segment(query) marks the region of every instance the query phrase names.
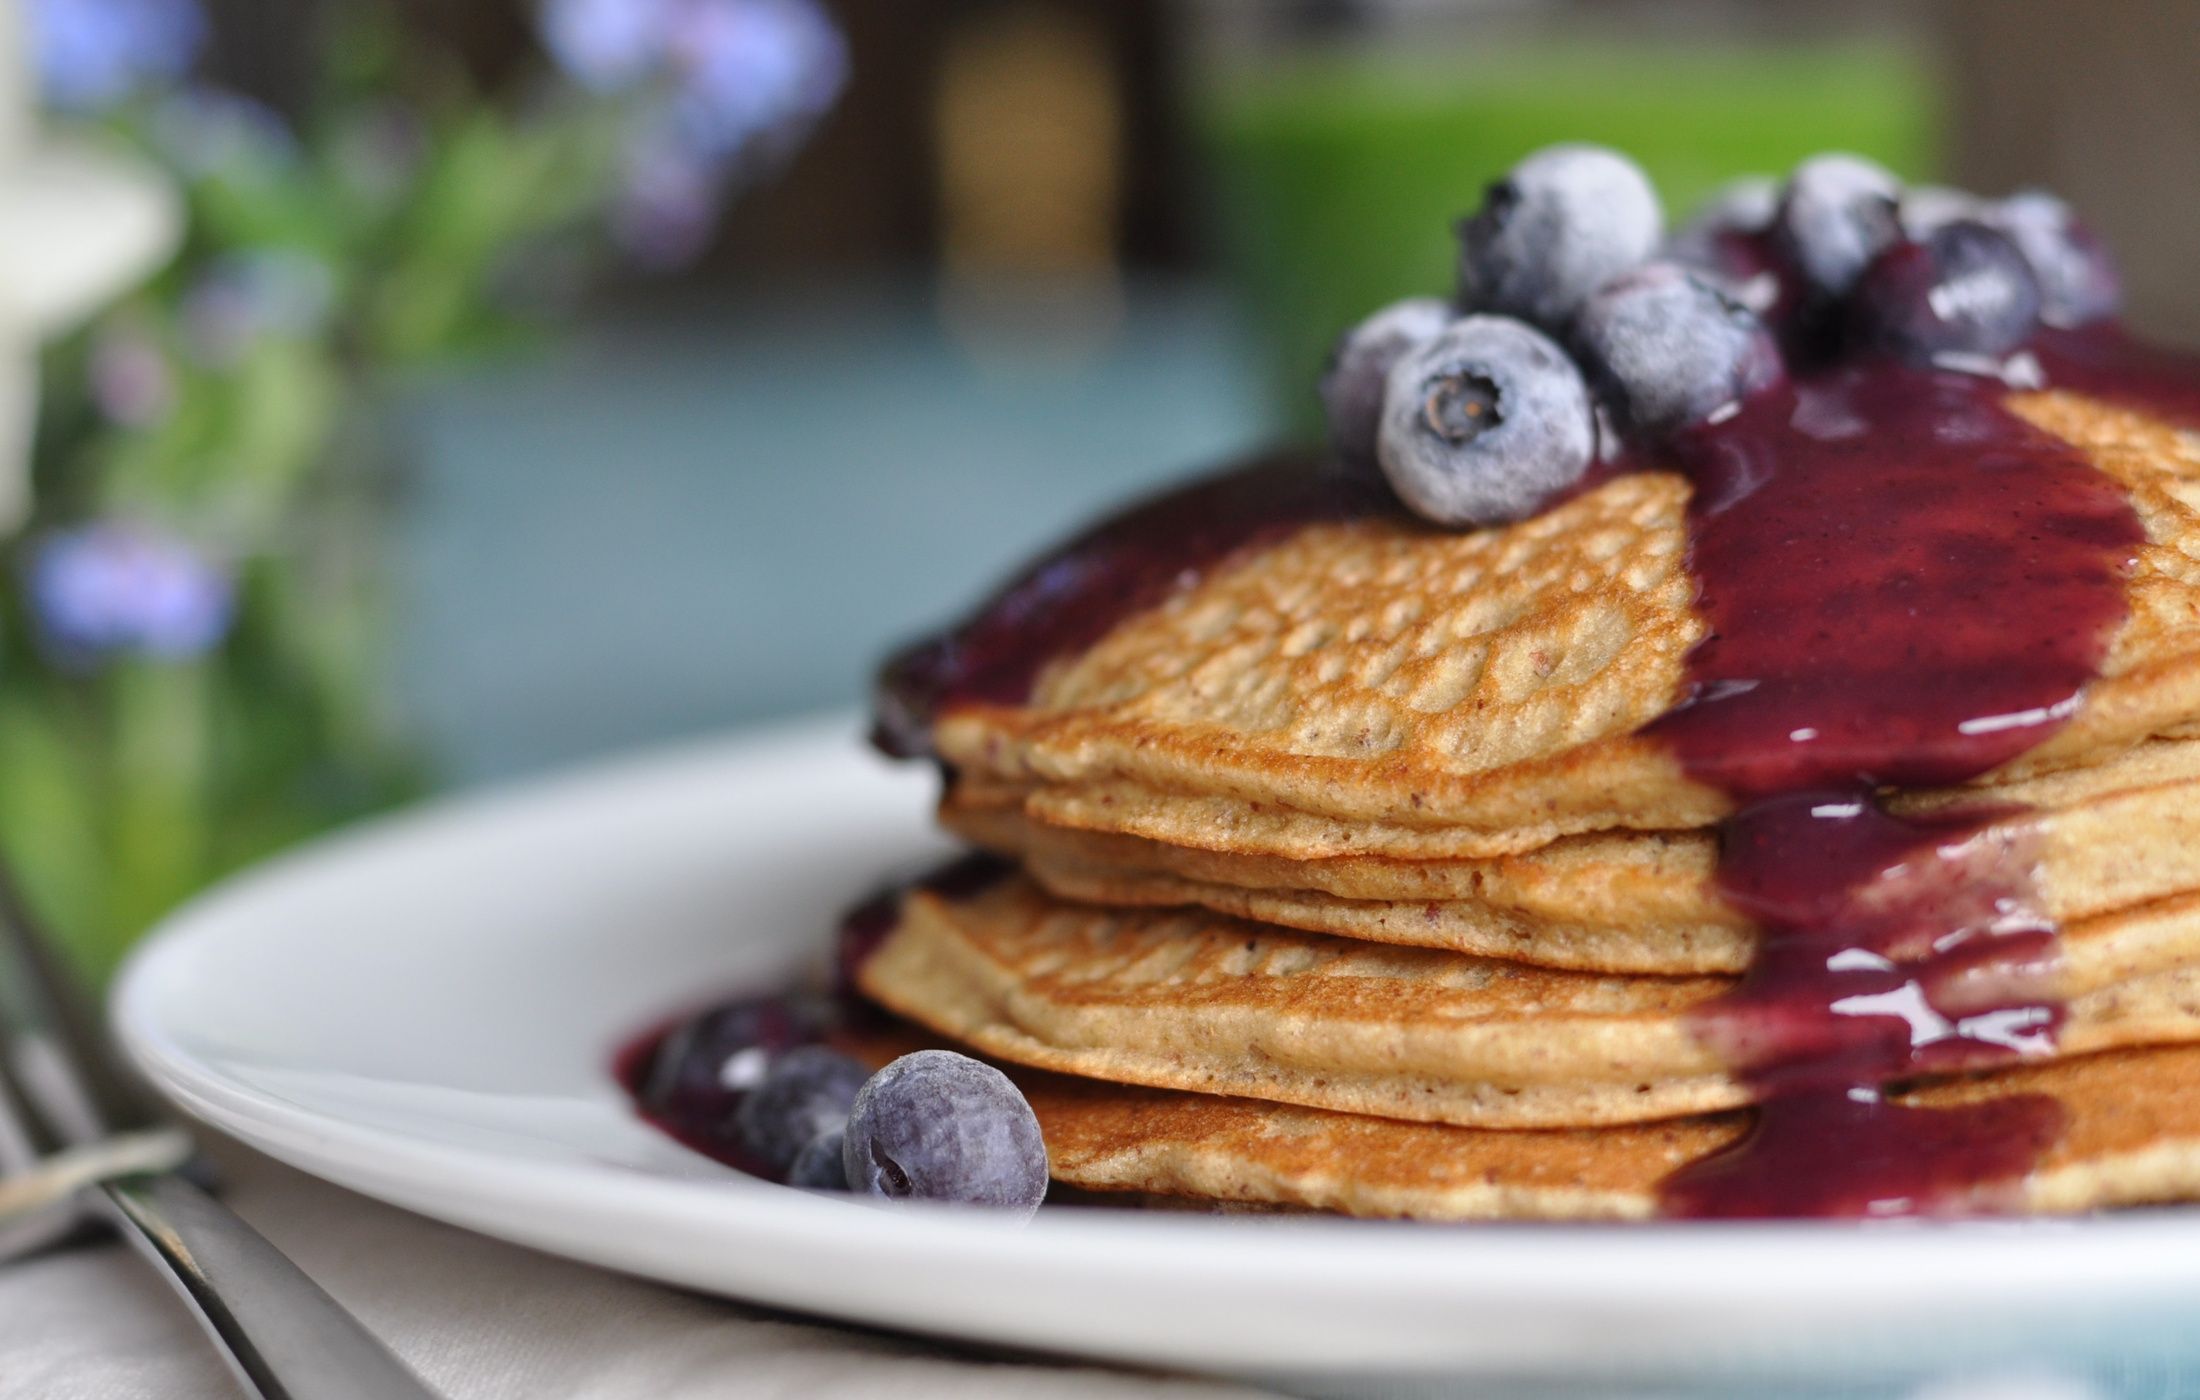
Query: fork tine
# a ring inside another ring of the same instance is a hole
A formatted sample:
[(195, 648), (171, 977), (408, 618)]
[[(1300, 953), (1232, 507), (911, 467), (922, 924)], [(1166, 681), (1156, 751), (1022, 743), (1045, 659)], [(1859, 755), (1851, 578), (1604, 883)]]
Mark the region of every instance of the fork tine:
[[(12, 1033), (0, 1039), (0, 1179), (27, 1173), (55, 1146), (56, 1139), (29, 1094), (25, 1093), (15, 1061), (22, 1041)], [(0, 1221), (0, 1263), (58, 1244), (87, 1221), (81, 1205), (72, 1201), (59, 1203), (14, 1220)], [(0, 1016), (12, 1021), (5, 1003), (0, 1003)]]
[(81, 1141), (115, 1129), (142, 1125), (162, 1116), (137, 1080), (123, 1068), (104, 1032), (95, 1008), (81, 990), (22, 893), (11, 863), (0, 855), (0, 953), (21, 976), (7, 979), (16, 984), (15, 998), (48, 1039), (36, 1070), (38, 1090), (60, 1087), (55, 1093), (83, 1111), (66, 1115), (88, 1121), (59, 1123), (71, 1140)]

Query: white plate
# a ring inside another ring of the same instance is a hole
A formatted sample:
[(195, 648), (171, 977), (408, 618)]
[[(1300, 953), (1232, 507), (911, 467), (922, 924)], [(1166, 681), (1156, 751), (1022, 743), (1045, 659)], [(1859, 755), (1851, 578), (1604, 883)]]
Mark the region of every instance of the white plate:
[(735, 1174), (676, 1145), (633, 1118), (607, 1070), (615, 1046), (668, 1010), (773, 977), (817, 953), (838, 910), (885, 872), (939, 848), (927, 825), (931, 776), (871, 758), (843, 718), (660, 755), (544, 785), (424, 809), (280, 860), (202, 899), (163, 928), (127, 969), (114, 1002), (119, 1031), (137, 1062), (186, 1110), (307, 1171), (422, 1213), (549, 1251), (709, 1291), (865, 1323), (1052, 1351), (1264, 1375), (1472, 1374), (1542, 1384), (1906, 1373), (1969, 1361), (2171, 1352), (2200, 1290), (2200, 1212), (2164, 1211), (2094, 1221), (1920, 1226), (1446, 1227), (1074, 1210), (1047, 1212), (1026, 1228), (956, 1211), (884, 1210), (803, 1195)]

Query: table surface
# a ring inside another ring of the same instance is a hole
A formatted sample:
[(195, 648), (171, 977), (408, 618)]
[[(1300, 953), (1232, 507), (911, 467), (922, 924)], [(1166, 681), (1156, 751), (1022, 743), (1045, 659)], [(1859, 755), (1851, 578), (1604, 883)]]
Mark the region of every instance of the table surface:
[[(216, 1143), (227, 1199), (451, 1400), (718, 1400), (722, 1397), (901, 1397), (911, 1400), (1111, 1400), (1117, 1397), (1228, 1400), (1267, 1393), (1213, 1382), (1076, 1366), (811, 1323), (791, 1316), (708, 1299), (549, 1257), (422, 1219), (303, 1176), (232, 1143)], [(118, 1244), (105, 1244), (37, 1257), (0, 1270), (0, 1400), (235, 1400), (238, 1391), (161, 1282)]]

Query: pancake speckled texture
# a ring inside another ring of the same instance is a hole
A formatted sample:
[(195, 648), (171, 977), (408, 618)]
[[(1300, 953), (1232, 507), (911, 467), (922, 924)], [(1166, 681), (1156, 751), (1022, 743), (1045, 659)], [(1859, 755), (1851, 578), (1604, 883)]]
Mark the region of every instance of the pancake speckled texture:
[[(1754, 1097), (1693, 1030), (1687, 1014), (1732, 984), (1723, 977), (1618, 977), (1546, 969), (1495, 959), (1323, 937), (1201, 913), (1104, 909), (1061, 902), (1016, 876), (968, 899), (915, 891), (858, 978), (866, 996), (902, 1016), (1006, 1061), (1125, 1083), (1240, 1096), (1412, 1120), (1486, 1127), (1599, 1126), (1746, 1106)], [(2200, 1039), (2200, 895), (2074, 926), (2050, 993), (2067, 999), (2069, 1019), (2059, 1040), (2063, 1054)]]
[[(1088, 1190), (1145, 1192), (1212, 1203), (1248, 1203), (1380, 1217), (1449, 1221), (1505, 1219), (1642, 1220), (1657, 1214), (1659, 1184), (1673, 1169), (1731, 1144), (1746, 1131), (1746, 1114), (1726, 1114), (1616, 1128), (1506, 1132), (1421, 1123), (1017, 1072), (1046, 1134), (1057, 1179)], [(2057, 1214), (2200, 1198), (2200, 1048), (2121, 1051), (1928, 1087), (1905, 1097), (1912, 1103), (1942, 1105), (2019, 1092), (2046, 1093), (2062, 1103), (2067, 1116), (2062, 1138), (2016, 1189), (2016, 1207), (2030, 1213)]]
[[(1729, 799), (1684, 777), (1664, 748), (1636, 731), (1671, 707), (1683, 687), (1685, 654), (1703, 634), (1685, 564), (1687, 483), (1665, 473), (1620, 476), (1538, 517), (1500, 529), (1454, 534), (1387, 519), (1309, 527), (1218, 569), (1047, 672), (1028, 706), (958, 706), (939, 721), (939, 753), (978, 787), (1018, 790), (1028, 814), (1043, 823), (1208, 850), (1309, 860), (1363, 854), (1442, 859), (1510, 854), (1586, 830), (1695, 830), (1727, 814)], [(2129, 617), (2069, 724), (1998, 777), (2079, 766), (2192, 723), (2200, 708), (2200, 453), (2185, 435), (2142, 416), (2063, 393), (2013, 396), (2016, 411), (2074, 443), (2127, 492), (2148, 536), (2128, 582)]]
[[(1132, 906), (1196, 905), (1239, 917), (1370, 941), (1432, 947), (1590, 971), (1674, 974), (1742, 971), (1757, 940), (1749, 922), (1719, 899), (1713, 886), (1717, 838), (1710, 832), (1592, 833), (1507, 857), (1444, 861), (1363, 856), (1304, 862), (1209, 852), (1121, 836), (1062, 830), (1032, 821), (1014, 801), (975, 801), (958, 788), (942, 803), (942, 823), (974, 843), (1018, 858), (1039, 882), (1063, 898)], [(2109, 913), (2200, 889), (2200, 740), (2151, 740), (2096, 766), (2002, 782), (1978, 793), (1896, 796), (1892, 808), (1917, 814), (1976, 798), (2028, 808), (1994, 825), (1987, 839), (2033, 841), (2038, 885), (2046, 913), (2065, 922)]]
[[(975, 894), (910, 893), (857, 977), (862, 994), (920, 1028), (894, 1033), (963, 1046), (1008, 1068), (1042, 1118), (1056, 1179), (1075, 1188), (1222, 1208), (1312, 1210), (1427, 1219), (1641, 1219), (1657, 1213), (1664, 1178), (1747, 1133), (1757, 1091), (1717, 1054), (1701, 1017), (1753, 962), (1761, 935), (1716, 889), (1726, 796), (1690, 780), (1643, 727), (1676, 705), (1703, 623), (1686, 566), (1688, 485), (1677, 475), (1621, 475), (1516, 526), (1452, 533), (1389, 518), (1309, 525), (1233, 555), (1042, 674), (1027, 704), (958, 704), (939, 717), (933, 738), (952, 776), (939, 818), (955, 834), (1016, 860), (1021, 872)], [(2067, 1130), (2002, 1205), (2049, 1213), (2200, 1197), (2200, 438), (2072, 393), (2034, 393), (2007, 402), (2034, 425), (2070, 441), (2126, 492), (2147, 535), (2125, 585), (2129, 614), (2066, 725), (2019, 760), (1958, 789), (1883, 793), (1898, 816), (1990, 808), (1970, 842), (2031, 869), (2030, 909), (2061, 927), (2060, 956), (2036, 970), (1992, 969), (1934, 992), (1948, 1013), (2060, 1002), (2066, 1015), (2053, 1051), (1989, 1073), (1897, 1086), (1903, 1101), (1944, 1105), (2027, 1091), (2060, 1101)]]

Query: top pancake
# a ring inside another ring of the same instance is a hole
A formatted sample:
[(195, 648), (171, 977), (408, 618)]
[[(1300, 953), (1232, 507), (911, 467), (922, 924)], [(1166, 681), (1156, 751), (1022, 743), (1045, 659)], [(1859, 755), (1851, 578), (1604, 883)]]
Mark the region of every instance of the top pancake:
[[(1613, 829), (1686, 830), (1714, 823), (1731, 809), (1727, 797), (1686, 777), (1662, 745), (1636, 733), (1683, 695), (1686, 653), (1705, 633), (1686, 566), (1688, 484), (1675, 474), (1621, 476), (1535, 518), (1501, 529), (1448, 533), (1389, 518), (1310, 526), (1235, 557), (1046, 671), (1025, 706), (957, 705), (938, 720), (935, 746), (976, 795), (1011, 793), (1037, 822), (1197, 849), (1305, 860), (1372, 854), (1404, 859), (1487, 857), (1532, 849), (1569, 834)], [(2084, 765), (2200, 717), (2200, 450), (2188, 436), (2144, 416), (2067, 393), (2014, 395), (2011, 409), (2070, 442), (2127, 491), (2147, 535), (2127, 585), (2129, 615), (2068, 725), (1995, 778)]]

